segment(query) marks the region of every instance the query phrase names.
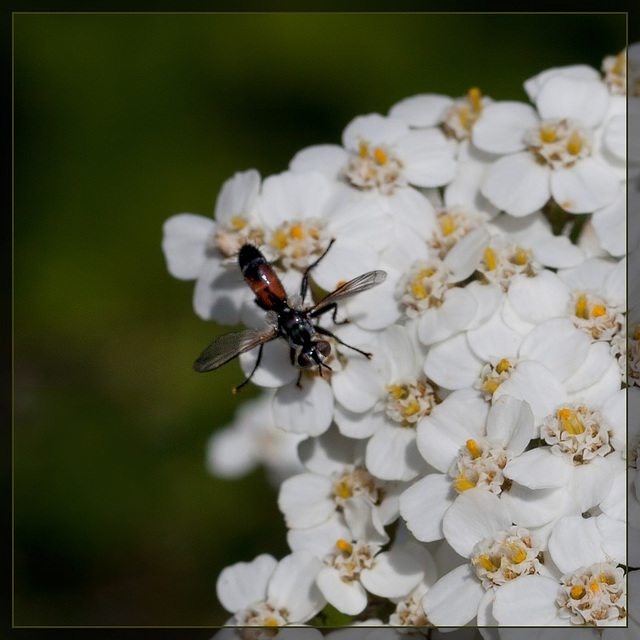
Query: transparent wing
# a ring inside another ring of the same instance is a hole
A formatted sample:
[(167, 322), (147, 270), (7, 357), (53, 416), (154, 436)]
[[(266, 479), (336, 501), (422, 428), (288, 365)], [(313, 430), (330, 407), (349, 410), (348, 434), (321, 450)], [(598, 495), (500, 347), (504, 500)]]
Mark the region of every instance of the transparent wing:
[(207, 372), (218, 368), (241, 354), (275, 338), (278, 334), (274, 326), (265, 330), (249, 329), (237, 332), (224, 334), (212, 342), (201, 354), (195, 362), (193, 366), (197, 372)]
[(352, 296), (372, 288), (380, 284), (385, 280), (387, 275), (385, 271), (376, 270), (369, 272), (357, 277), (342, 285), (324, 298), (312, 308), (309, 312), (312, 316), (318, 312), (342, 299)]

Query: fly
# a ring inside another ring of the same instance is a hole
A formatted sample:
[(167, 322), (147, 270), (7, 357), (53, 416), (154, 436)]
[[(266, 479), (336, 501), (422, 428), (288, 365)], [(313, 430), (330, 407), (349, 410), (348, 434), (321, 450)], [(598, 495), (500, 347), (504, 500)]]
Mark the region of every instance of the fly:
[[(238, 255), (238, 262), (244, 278), (255, 294), (255, 303), (267, 312), (268, 329), (248, 329), (222, 335), (210, 344), (194, 363), (194, 369), (198, 372), (212, 371), (253, 348), (259, 347), (256, 363), (248, 377), (232, 391), (236, 393), (251, 380), (261, 361), (264, 344), (279, 337), (289, 344), (291, 364), (303, 370), (317, 366), (321, 375), (323, 369), (332, 370), (324, 361), (330, 354), (332, 345), (322, 336), (332, 338), (342, 345), (371, 359), (372, 354), (347, 344), (330, 331), (316, 324), (314, 320), (325, 313), (332, 312), (333, 323), (340, 324), (336, 319), (338, 301), (375, 287), (386, 279), (386, 272), (378, 270), (368, 272), (340, 286), (312, 307), (302, 308), (309, 286), (309, 273), (326, 255), (335, 240), (331, 240), (330, 244), (320, 257), (307, 267), (303, 274), (299, 296), (300, 301), (290, 303), (286, 292), (273, 267), (256, 247), (250, 244), (242, 245)], [(301, 371), (297, 383), (300, 387)]]

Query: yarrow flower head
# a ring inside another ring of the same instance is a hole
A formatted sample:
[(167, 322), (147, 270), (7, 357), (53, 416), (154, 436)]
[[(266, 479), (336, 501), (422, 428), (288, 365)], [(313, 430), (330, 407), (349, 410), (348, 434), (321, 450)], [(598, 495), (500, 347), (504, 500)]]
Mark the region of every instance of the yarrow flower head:
[[(587, 567), (582, 567), (557, 579), (541, 576), (528, 576), (513, 582), (500, 589), (496, 594), (493, 606), (493, 614), (500, 625), (512, 625), (523, 626), (536, 619), (536, 624), (547, 626), (625, 626), (627, 619), (627, 605), (625, 571), (611, 563), (597, 563)], [(536, 593), (535, 603), (531, 597), (532, 592)]]
[(609, 621), (617, 622), (626, 618), (626, 599), (623, 569), (614, 566), (610, 563), (601, 563), (563, 578), (561, 587), (557, 602), (560, 608), (560, 618), (567, 617), (574, 625), (594, 625), (598, 626)]
[[(221, 186), (213, 219), (189, 213), (174, 215), (164, 223), (162, 246), (170, 274), (195, 283), (193, 306), (200, 318), (247, 327), (216, 339), (196, 362), (196, 371), (214, 370), (237, 357), (248, 382), (270, 389), (209, 440), (206, 463), (217, 476), (237, 477), (262, 463), (275, 483), (290, 553), (279, 561), (267, 554), (225, 568), (217, 580), (217, 594), (237, 640), (274, 640), (300, 624), (317, 637), (317, 627), (339, 614), (366, 639), (424, 634), (432, 627), (498, 627), (497, 634), (510, 639), (506, 626), (612, 627), (637, 624), (628, 608), (625, 581), (637, 582), (638, 551), (625, 543), (627, 519), (632, 535), (640, 531), (639, 420), (626, 421), (640, 412), (640, 290), (632, 281), (627, 303), (626, 273), (640, 258), (640, 224), (634, 218), (640, 155), (626, 129), (640, 124), (640, 44), (605, 58), (600, 70), (583, 64), (547, 69), (523, 82), (530, 103), (494, 100), (474, 87), (458, 98), (426, 92), (398, 101), (387, 113), (356, 116), (343, 129), (341, 143), (310, 146), (295, 154), (285, 171), (263, 178), (255, 169), (235, 174)], [(630, 209), (628, 254), (625, 222), (627, 195)]]
[(513, 526), (505, 530), (499, 532), (491, 539), (485, 539), (476, 544), (471, 559), (471, 563), (485, 588), (500, 586), (522, 575), (529, 575), (541, 572), (541, 564), (539, 557), (541, 553), (541, 544), (526, 529)]
[(347, 125), (342, 136), (342, 146), (332, 145), (322, 145), (307, 148), (296, 154), (289, 167), (294, 171), (320, 171), (343, 186), (347, 187), (361, 202), (380, 207), (391, 214), (396, 224), (405, 226), (425, 237), (430, 234), (434, 221), (433, 208), (417, 189), (423, 187), (434, 187), (446, 184), (454, 178), (456, 171), (456, 163), (453, 152), (444, 135), (439, 129), (432, 128), (419, 131), (411, 130), (407, 124), (399, 119), (378, 114), (357, 117)]
[(259, 555), (252, 563), (238, 563), (223, 570), (218, 579), (216, 588), (218, 597), (225, 608), (233, 613), (231, 624), (250, 628), (243, 633), (243, 640), (267, 640), (273, 635), (258, 627), (270, 629), (296, 624), (307, 620), (321, 610), (325, 603), (323, 597), (314, 584), (315, 577), (321, 565), (317, 558), (306, 552), (297, 551), (278, 562), (268, 554)]
[(504, 155), (490, 167), (482, 187), (483, 194), (496, 206), (515, 216), (527, 215), (547, 205), (551, 199), (566, 211), (574, 213), (587, 213), (611, 203), (620, 192), (621, 184), (616, 173), (595, 145), (597, 128), (603, 124), (609, 103), (609, 96), (606, 86), (597, 78), (584, 78), (585, 74), (558, 71), (541, 74), (540, 78), (528, 81), (536, 108), (517, 102), (496, 102), (486, 108), (474, 126), (473, 137), (474, 144), (484, 151)]
[(609, 453), (611, 449), (609, 442), (609, 431), (602, 427), (604, 420), (599, 411), (578, 405), (564, 407), (558, 410), (555, 416), (550, 416), (541, 427), (541, 438), (551, 446), (552, 453), (568, 454), (572, 456), (575, 463), (581, 463), (594, 458), (596, 455), (603, 456)]
[(483, 95), (479, 87), (471, 87), (466, 95), (453, 99), (447, 96), (432, 94), (423, 94), (407, 98), (394, 105), (390, 110), (389, 115), (402, 120), (414, 129), (423, 129), (429, 127), (440, 126), (446, 137), (459, 142), (470, 139), (473, 126), (484, 108), (492, 102), (491, 98)]

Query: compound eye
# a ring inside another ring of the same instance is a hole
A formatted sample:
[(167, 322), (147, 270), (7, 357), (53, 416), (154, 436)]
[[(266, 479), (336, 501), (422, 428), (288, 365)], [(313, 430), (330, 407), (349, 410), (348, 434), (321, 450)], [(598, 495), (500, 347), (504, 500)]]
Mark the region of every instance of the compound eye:
[(320, 355), (325, 359), (330, 355), (331, 351), (331, 346), (329, 342), (321, 340), (315, 343), (316, 348)]
[(301, 352), (298, 356), (297, 361), (299, 366), (304, 369), (312, 367), (314, 363), (311, 357), (308, 352)]

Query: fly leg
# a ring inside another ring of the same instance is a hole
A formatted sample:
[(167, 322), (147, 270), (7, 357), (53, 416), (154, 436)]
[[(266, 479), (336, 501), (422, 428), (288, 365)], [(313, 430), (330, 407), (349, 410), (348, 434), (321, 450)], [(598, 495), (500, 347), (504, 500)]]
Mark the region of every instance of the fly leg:
[(316, 311), (309, 314), (312, 318), (318, 317), (332, 310), (332, 322), (338, 325), (347, 324), (351, 321), (347, 318), (343, 320), (337, 320), (337, 314), (338, 308), (337, 303), (334, 302)]
[(301, 303), (304, 304), (304, 302), (308, 288), (309, 282), (308, 275), (311, 270), (325, 257), (332, 245), (335, 241), (335, 239), (331, 239), (330, 243), (322, 254), (311, 264), (307, 267), (303, 273), (300, 292)]
[[(290, 358), (292, 366), (296, 366), (297, 358), (300, 348), (296, 349), (292, 348), (290, 350)], [(302, 378), (303, 371), (300, 367), (298, 377), (296, 383), (296, 387), (302, 390), (301, 380)]]
[(328, 330), (320, 326), (315, 325), (316, 332), (330, 337), (337, 341), (340, 344), (363, 355), (369, 359), (373, 357), (373, 353), (366, 352), (348, 344), (343, 341), (334, 334)]
[(260, 364), (262, 356), (263, 351), (264, 343), (259, 346), (258, 354), (255, 365), (247, 378), (239, 385), (233, 388), (232, 391), (233, 394), (237, 394), (240, 390), (243, 387), (250, 381), (254, 374)]

